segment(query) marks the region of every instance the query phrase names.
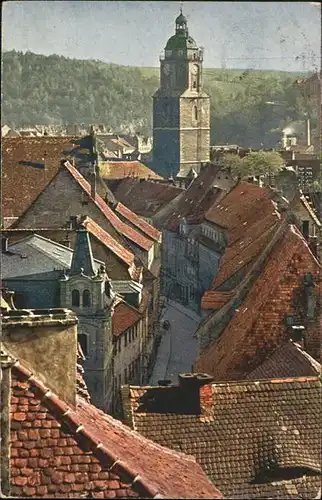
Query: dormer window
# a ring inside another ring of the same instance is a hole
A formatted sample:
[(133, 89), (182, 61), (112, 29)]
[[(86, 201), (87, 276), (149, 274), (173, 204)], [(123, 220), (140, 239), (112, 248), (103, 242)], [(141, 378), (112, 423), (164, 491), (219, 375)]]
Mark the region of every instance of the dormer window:
[(289, 481), (306, 476), (319, 476), (322, 472), (317, 468), (303, 465), (303, 466), (298, 465), (288, 466), (278, 466), (278, 465), (271, 468), (267, 468), (257, 475), (252, 482), (254, 484), (259, 484), (275, 482), (284, 481)]

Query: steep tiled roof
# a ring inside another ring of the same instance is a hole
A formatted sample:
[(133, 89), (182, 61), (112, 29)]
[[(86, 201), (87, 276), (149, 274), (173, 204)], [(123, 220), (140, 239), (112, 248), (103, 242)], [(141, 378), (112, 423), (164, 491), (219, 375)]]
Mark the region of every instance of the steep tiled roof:
[(104, 230), (94, 221), (91, 218), (87, 217), (81, 224), (87, 229), (87, 231), (95, 237), (100, 241), (119, 258), (129, 266), (134, 265), (134, 255), (129, 250), (125, 248), (119, 243), (108, 233)]
[(321, 373), (321, 364), (303, 350), (303, 348), (299, 345), (290, 341), (283, 344), (279, 347), (259, 366), (248, 375), (245, 378), (249, 380), (254, 380), (274, 378), (284, 378), (304, 376), (319, 376)]
[(205, 219), (224, 228), (231, 230), (242, 225), (241, 229), (246, 229), (246, 226), (258, 219), (258, 210), (262, 210), (270, 201), (273, 195), (271, 191), (250, 183), (241, 181), (226, 194), (219, 202), (212, 205), (205, 215)]
[(165, 206), (172, 200), (182, 192), (182, 189), (163, 183), (154, 182), (147, 180), (143, 180), (131, 178), (125, 178), (119, 182), (114, 192), (116, 199), (123, 203), (136, 213), (147, 217), (152, 216)]
[(200, 389), (200, 411), (192, 412), (184, 411), (182, 390), (179, 386), (161, 387), (123, 387), (122, 393), (127, 422), (143, 435), (175, 450), (194, 455), (208, 476), (220, 490), (226, 498), (244, 499), (249, 498), (315, 498), (320, 487), (321, 453), (321, 436), (320, 429), (321, 413), (320, 396), (321, 386), (318, 377), (303, 377), (290, 379), (281, 379), (220, 384), (208, 384)]
[(243, 237), (233, 244), (227, 247), (223, 256), (220, 262), (220, 266), (212, 285), (213, 290), (217, 288), (241, 269), (251, 262), (266, 248), (267, 244), (271, 239), (276, 230), (279, 226), (278, 219), (272, 215), (269, 219), (267, 226), (269, 225), (268, 230), (266, 227), (265, 220), (257, 224), (257, 228), (253, 227), (256, 225), (251, 225), (248, 231), (245, 232)]
[[(96, 205), (102, 213), (118, 232), (141, 248), (147, 251), (153, 246), (153, 242), (142, 235), (120, 220), (118, 217), (108, 205), (101, 197), (101, 196), (97, 194), (93, 200)], [(73, 167), (68, 161), (64, 163), (64, 166), (76, 181), (87, 194), (91, 197), (91, 186), (75, 167)]]
[(47, 388), (17, 361), (12, 368), (11, 423), (11, 448), (10, 455), (12, 495), (18, 497), (53, 496), (60, 497), (127, 498), (135, 496), (141, 498), (213, 498), (220, 497), (218, 490), (208, 481), (201, 469), (192, 458), (166, 449), (150, 441), (101, 411), (83, 399), (78, 397), (76, 408), (68, 406)]
[(3, 217), (18, 217), (27, 210), (31, 204), (58, 172), (60, 165), (60, 160), (69, 156), (69, 152), (73, 149), (75, 137), (59, 137), (43, 136), (41, 137), (6, 137), (2, 138), (2, 195)]
[(116, 207), (116, 212), (122, 216), (128, 221), (138, 228), (142, 232), (148, 237), (156, 241), (160, 241), (161, 236), (161, 232), (153, 226), (143, 219), (137, 215), (128, 208), (119, 202)]
[[(254, 271), (255, 279), (242, 303), (233, 312), (233, 316), (219, 337), (203, 351), (194, 366), (195, 371), (207, 372), (217, 380), (235, 380), (242, 379), (264, 360), (266, 356), (287, 339), (289, 333), (285, 330), (285, 314), (294, 314), (294, 292), (300, 287), (305, 273), (311, 272), (314, 277), (319, 280), (320, 266), (312, 254), (305, 240), (294, 226), (288, 225), (285, 230), (277, 239), (260, 270)], [(314, 321), (313, 334), (317, 327)]]
[(226, 292), (222, 291), (215, 291), (209, 290), (204, 293), (202, 297), (201, 304), (201, 309), (207, 310), (208, 309), (219, 309), (224, 305), (233, 297), (234, 293), (233, 291)]
[(117, 337), (128, 329), (141, 319), (141, 315), (139, 311), (134, 308), (124, 301), (119, 301), (116, 305), (114, 309), (114, 313), (112, 319), (112, 326), (113, 336)]
[(112, 179), (121, 179), (129, 177), (134, 177), (144, 179), (149, 179), (162, 180), (161, 176), (157, 174), (139, 161), (106, 161), (102, 162), (99, 162), (99, 166), (100, 174), (103, 178), (111, 180)]
[(217, 168), (213, 165), (209, 164), (202, 170), (199, 175), (191, 184), (188, 188), (181, 196), (177, 198), (177, 202), (167, 217), (167, 229), (175, 231), (179, 224), (181, 218), (185, 217), (188, 222), (194, 224), (200, 223), (207, 212), (214, 204), (218, 200), (226, 193), (218, 188), (212, 186), (217, 173)]

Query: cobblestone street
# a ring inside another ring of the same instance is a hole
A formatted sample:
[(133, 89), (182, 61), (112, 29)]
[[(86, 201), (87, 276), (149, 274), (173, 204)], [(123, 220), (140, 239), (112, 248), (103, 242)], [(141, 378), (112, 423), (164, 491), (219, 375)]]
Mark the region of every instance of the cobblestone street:
[(168, 379), (175, 383), (177, 382), (177, 377), (179, 373), (190, 372), (197, 354), (197, 339), (193, 335), (201, 318), (196, 314), (188, 309), (177, 303), (172, 301), (167, 301), (162, 316), (161, 325), (167, 319), (171, 325), (168, 331), (162, 329), (163, 334), (158, 352), (157, 358), (149, 384), (152, 385), (158, 385), (158, 380), (164, 379)]

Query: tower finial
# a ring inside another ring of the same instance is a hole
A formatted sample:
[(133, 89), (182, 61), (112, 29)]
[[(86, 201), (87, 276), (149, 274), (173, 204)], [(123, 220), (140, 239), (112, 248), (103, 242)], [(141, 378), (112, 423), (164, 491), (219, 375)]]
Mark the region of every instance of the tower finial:
[(183, 4), (182, 0), (181, 2), (180, 0), (180, 14), (182, 14)]

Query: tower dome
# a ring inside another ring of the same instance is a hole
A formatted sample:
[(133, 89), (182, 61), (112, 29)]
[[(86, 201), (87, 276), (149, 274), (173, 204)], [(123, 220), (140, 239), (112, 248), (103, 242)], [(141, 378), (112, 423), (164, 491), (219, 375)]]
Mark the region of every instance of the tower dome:
[(176, 27), (175, 33), (168, 41), (165, 48), (166, 50), (187, 49), (197, 49), (198, 47), (194, 39), (189, 35), (188, 31), (187, 18), (183, 14), (180, 8), (180, 15), (176, 18), (175, 23), (175, 29)]

